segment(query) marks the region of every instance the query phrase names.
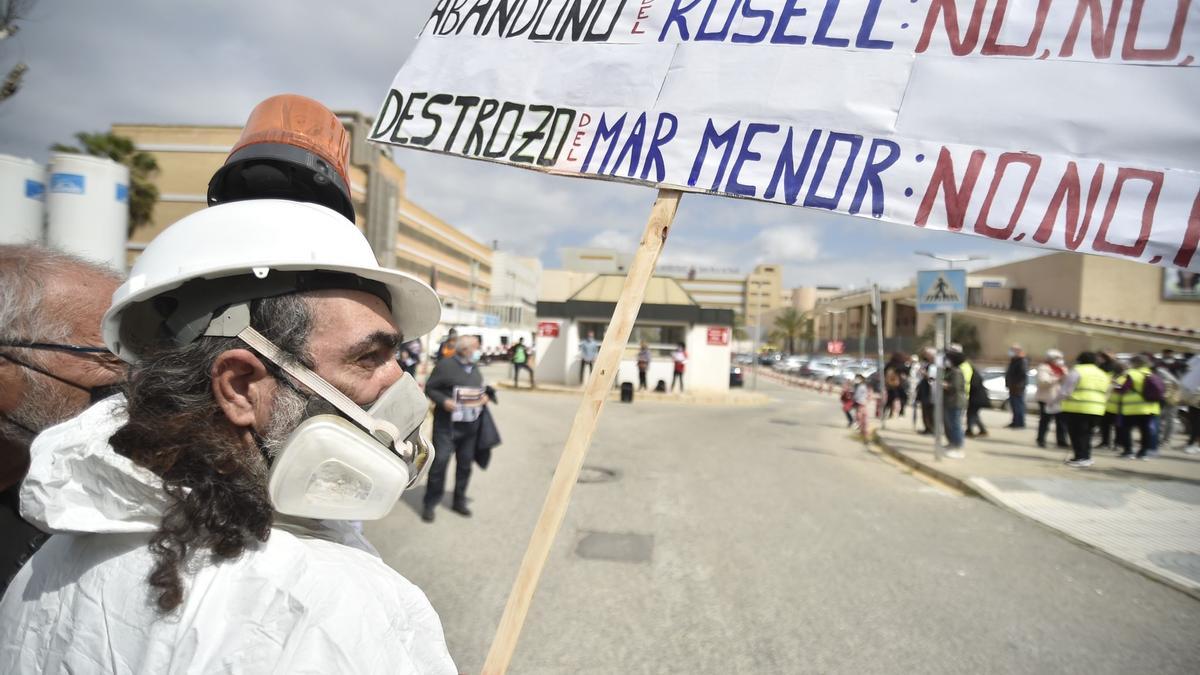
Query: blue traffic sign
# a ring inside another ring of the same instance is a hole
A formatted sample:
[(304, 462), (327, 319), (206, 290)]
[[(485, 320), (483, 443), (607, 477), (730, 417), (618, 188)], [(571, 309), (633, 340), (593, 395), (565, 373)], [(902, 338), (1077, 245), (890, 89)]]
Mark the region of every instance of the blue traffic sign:
[(967, 294), (966, 269), (947, 269), (945, 270), (919, 271), (917, 279), (917, 311), (932, 313), (954, 312), (965, 311), (967, 303)]

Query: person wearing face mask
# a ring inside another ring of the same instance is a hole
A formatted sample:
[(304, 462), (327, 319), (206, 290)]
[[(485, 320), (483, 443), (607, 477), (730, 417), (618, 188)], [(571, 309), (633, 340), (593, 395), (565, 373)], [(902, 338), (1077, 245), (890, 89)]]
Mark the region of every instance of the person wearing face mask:
[(0, 245), (0, 597), (17, 571), (49, 537), (21, 517), (18, 508), (18, 487), (28, 468), (30, 444), (38, 433), (83, 411), (89, 404), (115, 393), (125, 373), (124, 365), (103, 347), (99, 333), (100, 319), (121, 278), (111, 269), (36, 245)]
[(428, 285), (401, 272), (380, 268), (365, 237), (346, 217), (321, 205), (264, 199), (219, 204), (185, 217), (159, 234), (141, 254), (102, 320), (103, 345), (131, 366), (125, 391), (40, 434), (32, 445), (30, 469), (20, 491), (22, 515), (53, 536), (15, 578), (0, 603), (0, 673), (85, 672), (115, 668), (122, 672), (395, 672), (456, 673), (437, 615), (422, 591), (382, 561), (354, 522), (384, 517), (420, 476), (430, 454), (418, 431), (428, 407), (415, 382), (402, 372), (394, 356), (401, 341), (428, 333), (440, 318), (440, 303)]
[(440, 360), (425, 384), (425, 394), (434, 403), (433, 440), (435, 456), (429, 471), (421, 516), (425, 522), (434, 522), (436, 505), (442, 501), (450, 458), (454, 458), (456, 467), (452, 506), (453, 511), (465, 517), (472, 516), (467, 504), (466, 492), (470, 480), (484, 408), (490, 397), (479, 367), (482, 354), (478, 337), (464, 335), (457, 338), (454, 357)]

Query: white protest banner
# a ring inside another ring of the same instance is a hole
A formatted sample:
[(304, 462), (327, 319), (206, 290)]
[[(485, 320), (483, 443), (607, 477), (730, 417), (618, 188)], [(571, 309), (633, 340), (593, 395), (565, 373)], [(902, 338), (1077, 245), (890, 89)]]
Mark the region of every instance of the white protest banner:
[(783, 203), (1057, 249), (1093, 253), (1200, 271), (1200, 114), (1200, 71), (1194, 58), (1200, 46), (1200, 3), (1189, 0), (440, 0), (381, 107), (371, 140), (551, 172)]

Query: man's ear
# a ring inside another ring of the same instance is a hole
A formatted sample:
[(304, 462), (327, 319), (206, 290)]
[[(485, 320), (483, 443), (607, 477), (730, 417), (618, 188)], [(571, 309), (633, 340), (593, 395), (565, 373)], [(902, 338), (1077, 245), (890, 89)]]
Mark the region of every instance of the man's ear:
[(230, 422), (237, 427), (257, 430), (262, 428), (269, 414), (270, 395), (275, 385), (274, 381), (259, 358), (252, 352), (246, 349), (234, 349), (223, 352), (214, 362), (211, 371), (212, 389), (215, 400)]

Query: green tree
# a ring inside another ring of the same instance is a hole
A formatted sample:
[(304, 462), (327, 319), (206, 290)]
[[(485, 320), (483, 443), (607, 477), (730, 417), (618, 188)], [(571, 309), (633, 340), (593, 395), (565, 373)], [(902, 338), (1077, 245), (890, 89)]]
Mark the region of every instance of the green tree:
[[(964, 355), (973, 358), (977, 356), (981, 345), (976, 325), (964, 319), (958, 318), (953, 318), (951, 324), (951, 342), (962, 344)], [(931, 322), (919, 337), (921, 343), (935, 346), (935, 323)]]
[(153, 180), (159, 168), (153, 155), (139, 150), (131, 139), (109, 132), (94, 133), (80, 132), (74, 135), (80, 146), (53, 144), (52, 151), (74, 153), (107, 158), (127, 166), (130, 171), (129, 202), (129, 235), (137, 227), (150, 222), (154, 205), (159, 197), (159, 191)]
[(774, 319), (772, 326), (771, 339), (786, 344), (787, 353), (795, 353), (796, 341), (803, 338), (807, 335), (811, 340), (811, 321), (807, 314), (792, 307), (788, 307), (781, 311)]

